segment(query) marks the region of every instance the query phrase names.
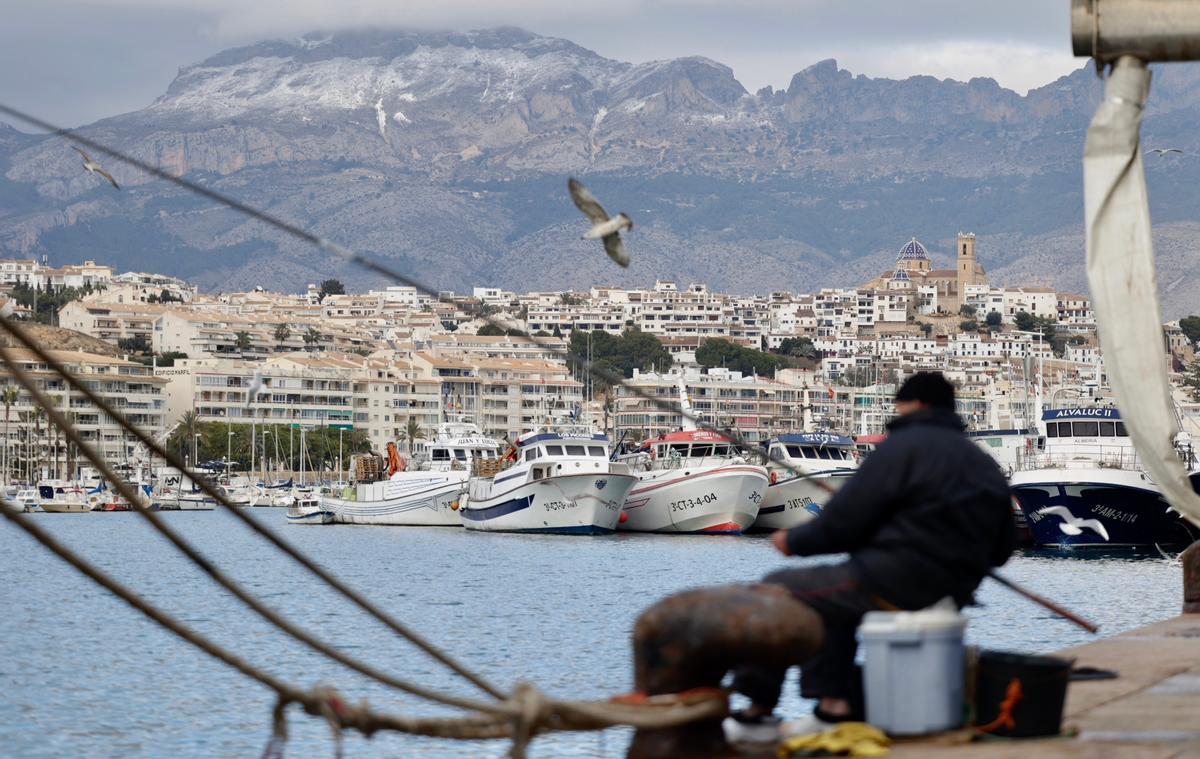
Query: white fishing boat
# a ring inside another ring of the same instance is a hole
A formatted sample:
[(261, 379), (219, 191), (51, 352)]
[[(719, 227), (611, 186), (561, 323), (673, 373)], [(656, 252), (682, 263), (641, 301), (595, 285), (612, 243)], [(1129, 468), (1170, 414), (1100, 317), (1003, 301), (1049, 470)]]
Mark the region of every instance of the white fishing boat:
[(832, 496), (857, 469), (855, 441), (849, 437), (826, 432), (810, 432), (778, 435), (763, 444), (767, 448), (769, 483), (753, 528), (759, 530), (789, 529), (815, 518)]
[[(1169, 505), (1159, 486), (1148, 475), (1116, 408), (1106, 407), (1049, 408), (1043, 412), (1044, 445), (1022, 456), (1010, 481), (1015, 498), (1023, 512), (1034, 543), (1039, 546), (1063, 548), (1152, 548), (1156, 546), (1186, 546), (1200, 538), (1200, 530)], [(1196, 464), (1190, 445), (1181, 445), (1179, 454), (1191, 470)]]
[(471, 478), (459, 510), (464, 526), (470, 530), (564, 534), (608, 534), (616, 529), (626, 496), (637, 481), (626, 465), (609, 461), (609, 438), (587, 427), (541, 428), (521, 436), (506, 458), (512, 465), (497, 472), (489, 470)]
[(619, 529), (646, 532), (737, 534), (749, 528), (755, 521), (768, 484), (768, 474), (765, 467), (750, 463), (729, 438), (710, 431), (691, 429), (661, 435), (642, 444), (638, 457), (642, 464), (635, 473), (639, 480), (627, 496)]
[(332, 524), (334, 520), (334, 512), (322, 506), (320, 498), (311, 492), (298, 494), (292, 505), (288, 507), (285, 516), (288, 524), (299, 525), (317, 525)]
[(39, 502), (41, 501), (37, 488), (23, 487), (17, 489), (10, 502), (24, 512), (31, 512), (36, 510), (40, 510)]
[(404, 526), (460, 526), (462, 521), (457, 512), (475, 462), (498, 462), (499, 444), (482, 435), (475, 424), (461, 421), (441, 423), (425, 457), (409, 461), (400, 456), (394, 444), (388, 444), (387, 469), (380, 474), (387, 479), (375, 482), (370, 467), (355, 467), (356, 477), (361, 469), (362, 481), (356, 481), (355, 486), (341, 489), (339, 495), (322, 497), (321, 502), (324, 508), (333, 512), (337, 523)]

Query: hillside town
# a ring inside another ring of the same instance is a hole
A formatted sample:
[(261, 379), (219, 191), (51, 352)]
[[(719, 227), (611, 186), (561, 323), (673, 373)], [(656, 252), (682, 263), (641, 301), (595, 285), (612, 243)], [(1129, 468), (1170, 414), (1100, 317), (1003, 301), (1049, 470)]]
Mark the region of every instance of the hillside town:
[[(678, 429), (681, 418), (641, 396), (673, 400), (681, 382), (704, 423), (737, 429), (752, 442), (783, 432), (828, 429), (859, 435), (882, 431), (897, 380), (923, 369), (938, 369), (959, 386), (960, 410), (972, 430), (1018, 429), (1030, 426), (1037, 402), (1103, 395), (1104, 371), (1088, 296), (1045, 288), (993, 286), (976, 254), (974, 234), (958, 234), (955, 269), (934, 269), (929, 251), (915, 237), (899, 247), (894, 267), (856, 288), (825, 288), (812, 293), (721, 294), (700, 283), (657, 281), (645, 288), (593, 287), (587, 291), (515, 293), (482, 285), (468, 295), (442, 291), (434, 297), (403, 285), (350, 294), (334, 279), (296, 295), (257, 288), (243, 292), (202, 293), (184, 280), (155, 273), (119, 272), (95, 260), (57, 267), (31, 260), (0, 260), (0, 284), (18, 315), (87, 336), (110, 349), (94, 353), (77, 346), (58, 354), (73, 370), (98, 377), (98, 388), (152, 434), (165, 438), (186, 418), (190, 424), (277, 425), (357, 431), (374, 451), (399, 440), (420, 451), (427, 434), (451, 413), (472, 419), (492, 439), (513, 439), (555, 409), (584, 409), (599, 426), (641, 439)], [(18, 392), (6, 401), (5, 434), (9, 449), (26, 451), (26, 458), (57, 462), (57, 443), (43, 433), (27, 396)], [(75, 420), (114, 463), (131, 461), (139, 453), (111, 421), (81, 409)], [(1175, 322), (1163, 325), (1163, 357), (1180, 373), (1195, 359), (1195, 337)], [(568, 349), (593, 360), (612, 359), (628, 378), (624, 387), (612, 389), (567, 364)], [(648, 350), (616, 362), (621, 335), (648, 335)], [(48, 379), (46, 390), (76, 408), (64, 389)], [(263, 390), (249, 398), (256, 376)]]

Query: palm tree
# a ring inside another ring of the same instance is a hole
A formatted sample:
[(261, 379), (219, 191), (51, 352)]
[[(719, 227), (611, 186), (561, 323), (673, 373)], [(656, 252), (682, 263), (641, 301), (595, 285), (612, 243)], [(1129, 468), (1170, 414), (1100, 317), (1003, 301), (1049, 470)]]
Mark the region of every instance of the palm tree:
[(303, 340), (310, 351), (313, 347), (313, 346), (321, 341), (323, 336), (318, 330), (311, 326), (309, 326), (303, 335)]
[(9, 426), (11, 406), (18, 400), (19, 392), (15, 386), (10, 385), (5, 387), (0, 395), (5, 407), (4, 432), (3, 473), (3, 484), (7, 485), (10, 479)]
[(289, 327), (286, 323), (281, 323), (274, 329), (274, 337), (279, 347), (282, 348), (291, 335), (291, 331)]
[(248, 331), (242, 330), (244, 331), (238, 331), (235, 335), (235, 346), (239, 351), (243, 359), (244, 357), (245, 351), (251, 346), (252, 342), (250, 334)]
[(422, 440), (426, 438), (426, 434), (418, 421), (414, 418), (409, 416), (405, 427), (400, 433), (400, 440), (408, 442), (408, 451), (411, 457), (413, 453), (413, 444), (415, 440)]

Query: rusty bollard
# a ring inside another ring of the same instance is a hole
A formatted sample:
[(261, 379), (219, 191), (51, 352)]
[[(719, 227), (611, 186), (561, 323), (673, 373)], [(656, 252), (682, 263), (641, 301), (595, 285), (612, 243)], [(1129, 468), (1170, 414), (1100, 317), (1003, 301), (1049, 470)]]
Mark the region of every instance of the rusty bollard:
[[(824, 629), (819, 615), (778, 585), (752, 585), (703, 588), (673, 595), (647, 609), (635, 623), (633, 643), (636, 691), (650, 695), (678, 693), (694, 688), (718, 686), (730, 670), (745, 663), (785, 668), (801, 663), (816, 653), (823, 641)], [(706, 759), (735, 756), (726, 742), (719, 719), (667, 729), (637, 731), (626, 755), (631, 759), (654, 759), (685, 756)]]
[(1184, 594), (1183, 613), (1193, 613), (1200, 614), (1200, 540), (1183, 552), (1180, 557), (1183, 570), (1183, 588)]

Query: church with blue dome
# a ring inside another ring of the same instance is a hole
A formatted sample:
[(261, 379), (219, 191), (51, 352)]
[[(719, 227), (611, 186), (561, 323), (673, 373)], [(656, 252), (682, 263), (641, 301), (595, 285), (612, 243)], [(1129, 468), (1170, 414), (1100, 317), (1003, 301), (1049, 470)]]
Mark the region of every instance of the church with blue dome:
[(895, 291), (911, 290), (915, 294), (924, 288), (926, 293), (935, 294), (939, 310), (954, 313), (962, 303), (967, 286), (988, 285), (985, 270), (976, 258), (974, 233), (961, 233), (957, 235), (955, 255), (956, 267), (952, 269), (934, 269), (932, 260), (926, 247), (915, 236), (903, 245), (898, 252), (894, 267), (864, 285), (864, 289)]

